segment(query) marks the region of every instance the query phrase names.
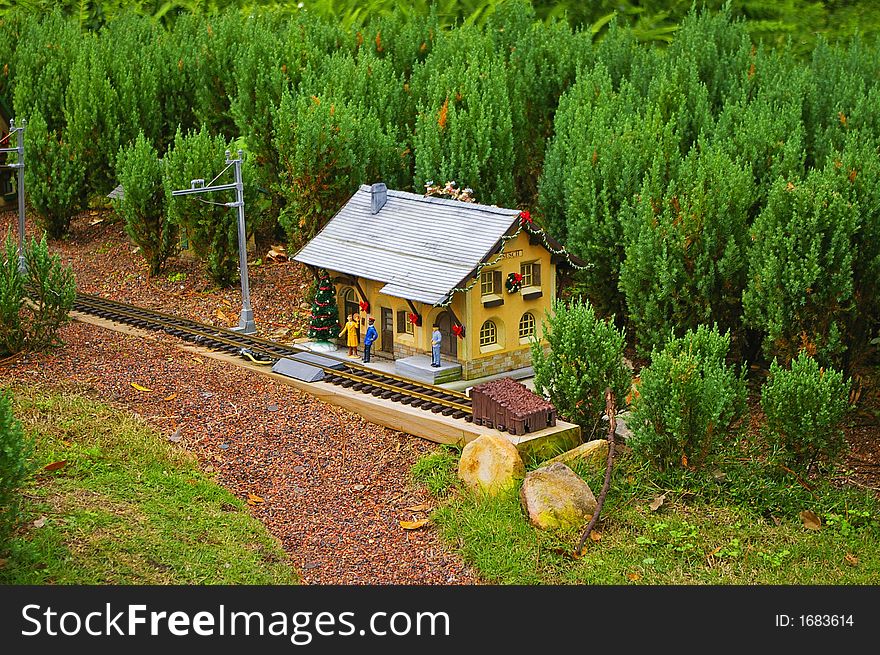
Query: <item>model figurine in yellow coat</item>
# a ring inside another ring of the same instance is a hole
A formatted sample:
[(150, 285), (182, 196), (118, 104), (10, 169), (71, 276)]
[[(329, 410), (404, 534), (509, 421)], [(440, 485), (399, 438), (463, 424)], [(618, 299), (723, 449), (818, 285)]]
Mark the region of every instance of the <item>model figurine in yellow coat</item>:
[(347, 316), (347, 321), (343, 329), (339, 335), (341, 337), (347, 333), (347, 343), (349, 350), (348, 357), (357, 357), (358, 336), (357, 332), (358, 324), (354, 319), (354, 314)]

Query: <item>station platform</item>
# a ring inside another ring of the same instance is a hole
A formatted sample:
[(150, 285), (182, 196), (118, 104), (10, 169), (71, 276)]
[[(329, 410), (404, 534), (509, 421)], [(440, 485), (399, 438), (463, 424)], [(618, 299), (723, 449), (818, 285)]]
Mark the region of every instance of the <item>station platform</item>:
[(297, 345), (323, 356), (338, 360), (356, 363), (378, 371), (395, 375), (465, 393), (473, 386), (489, 381), (507, 377), (513, 378), (534, 391), (532, 381), (534, 374), (533, 369), (529, 367), (499, 374), (466, 380), (461, 379), (462, 366), (458, 363), (441, 358), (441, 368), (430, 367), (431, 359), (428, 355), (417, 355), (396, 360), (392, 359), (385, 353), (371, 353), (371, 362), (364, 364), (362, 360), (363, 352), (362, 346), (358, 347), (358, 357), (348, 357), (348, 349), (324, 342), (303, 341), (297, 341)]

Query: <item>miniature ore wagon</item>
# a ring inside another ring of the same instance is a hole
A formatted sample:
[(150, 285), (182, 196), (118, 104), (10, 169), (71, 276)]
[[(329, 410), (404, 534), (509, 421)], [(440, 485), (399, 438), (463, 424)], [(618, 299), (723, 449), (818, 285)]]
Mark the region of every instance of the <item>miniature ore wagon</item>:
[(520, 435), (556, 425), (556, 410), (553, 405), (543, 398), (532, 392), (522, 384), (510, 378), (502, 378), (477, 385), (472, 388), (470, 394), (472, 401), (473, 423)]

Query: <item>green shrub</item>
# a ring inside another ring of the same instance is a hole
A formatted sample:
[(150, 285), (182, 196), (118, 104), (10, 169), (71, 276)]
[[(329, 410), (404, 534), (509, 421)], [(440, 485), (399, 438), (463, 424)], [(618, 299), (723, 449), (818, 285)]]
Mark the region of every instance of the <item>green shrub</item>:
[(119, 126), (119, 143), (124, 146), (133, 143), (141, 131), (160, 152), (164, 152), (173, 137), (179, 116), (173, 116), (175, 128), (167, 129), (166, 124), (167, 117), (163, 116), (162, 96), (166, 81), (161, 75), (163, 49), (159, 46), (166, 32), (147, 17), (130, 13), (126, 13), (109, 21), (102, 33), (99, 43), (102, 60), (112, 87), (117, 96), (118, 107), (116, 112)]
[(699, 326), (695, 331), (688, 331), (682, 338), (671, 338), (663, 349), (652, 353), (651, 364), (642, 369), (633, 405), (632, 428), (634, 435), (629, 442), (634, 451), (662, 471), (673, 467), (700, 468), (715, 455), (721, 440), (729, 436), (738, 420), (745, 413), (747, 391), (743, 373), (739, 377), (725, 361), (730, 341), (729, 334), (720, 334), (716, 327)]
[(20, 507), (20, 497), (19, 490), (30, 472), (28, 459), (32, 451), (32, 442), (25, 437), (21, 424), (15, 417), (12, 410), (12, 398), (10, 393), (3, 391), (0, 395), (0, 553), (4, 550), (19, 515)]
[(69, 312), (75, 302), (76, 290), (73, 274), (70, 266), (62, 266), (58, 255), (49, 253), (45, 237), (39, 242), (32, 238), (25, 246), (24, 252), (27, 273), (20, 273), (16, 239), (8, 232), (6, 239), (3, 259), (0, 268), (0, 353), (6, 354), (30, 350), (36, 352), (59, 344), (58, 331), (69, 319)]
[(634, 325), (637, 346), (644, 354), (661, 347), (672, 329), (679, 334), (713, 320), (724, 330), (739, 331), (741, 315), (741, 296), (747, 273), (748, 214), (752, 201), (750, 172), (716, 148), (692, 150), (683, 163), (676, 179), (663, 191), (661, 182), (653, 184), (646, 182), (638, 199), (627, 206), (622, 218), (626, 235), (625, 258), (620, 271), (620, 287), (626, 297), (629, 318)]
[(491, 41), (475, 28), (463, 27), (439, 37), (425, 63), (417, 66), (410, 83), (417, 100), (417, 114), (413, 144), (415, 159), (414, 187), (420, 192), (428, 182), (456, 181), (461, 188), (471, 187), (482, 203), (512, 206), (515, 201), (513, 172), (515, 161), (510, 104), (504, 60), (495, 54)]
[(4, 245), (4, 255), (0, 269), (0, 354), (20, 352), (23, 348), (24, 334), (22, 327), (22, 309), (24, 294), (25, 275), (19, 269), (19, 256), (16, 239), (12, 236), (12, 231), (8, 231)]
[(749, 258), (749, 279), (743, 295), (743, 306), (746, 323), (764, 333), (764, 351), (768, 358), (777, 357), (786, 364), (803, 348), (824, 363), (839, 361), (847, 346), (845, 339), (847, 323), (853, 310), (853, 240), (859, 226), (858, 208), (841, 191), (839, 180), (827, 171), (814, 171), (804, 180), (778, 179), (770, 193), (766, 207), (754, 223)]
[(679, 160), (679, 138), (671, 122), (664, 122), (659, 111), (649, 108), (645, 111), (643, 98), (631, 84), (624, 82), (619, 91), (614, 92), (608, 71), (602, 65), (588, 71), (580, 71), (578, 82), (561, 98), (555, 122), (555, 136), (547, 151), (544, 170), (539, 187), (539, 202), (545, 225), (552, 235), (566, 244), (569, 250), (592, 264), (592, 268), (582, 274), (591, 301), (602, 314), (621, 313), (624, 307), (623, 296), (618, 284), (619, 270), (624, 257), (624, 243), (621, 210), (641, 190), (646, 173), (654, 163), (660, 163), (658, 181), (664, 186), (674, 174)]
[(802, 351), (792, 362), (788, 369), (779, 365), (775, 359), (771, 365), (769, 378), (761, 389), (761, 405), (767, 418), (766, 429), (769, 441), (779, 448), (783, 462), (807, 477), (820, 460), (833, 464), (844, 450), (846, 444), (842, 424), (848, 405), (849, 383), (844, 381), (842, 373), (830, 368), (821, 368), (817, 361)]
[(159, 274), (167, 259), (174, 251), (177, 245), (177, 226), (167, 218), (161, 166), (157, 153), (141, 132), (135, 143), (127, 148), (121, 148), (117, 160), (117, 178), (124, 190), (123, 197), (116, 201), (117, 211), (123, 217), (127, 234), (140, 249), (149, 266), (150, 276)]
[(91, 34), (82, 36), (76, 59), (71, 69), (70, 82), (66, 92), (64, 113), (66, 122), (63, 134), (64, 140), (86, 171), (85, 183), (80, 187), (75, 209), (85, 208), (92, 196), (104, 196), (116, 186), (113, 173), (113, 164), (120, 145), (118, 96), (109, 79), (97, 38)]
[(541, 22), (535, 20), (535, 10), (529, 0), (507, 0), (498, 5), (487, 21), (485, 30), (494, 42), (495, 51), (506, 62), (508, 90), (514, 148), (514, 177), (517, 201), (525, 205), (533, 205), (536, 199), (538, 182), (543, 164), (546, 142), (553, 130), (553, 119), (562, 93), (574, 82), (576, 60), (592, 54), (589, 31), (572, 32), (568, 24), (562, 21)]
[(67, 233), (71, 219), (78, 209), (82, 191), (86, 183), (86, 170), (83, 162), (71, 145), (61, 137), (59, 132), (48, 128), (40, 112), (36, 111), (27, 123), (25, 135), (25, 180), (27, 199), (37, 214), (37, 223), (51, 238), (56, 239)]
[(296, 246), (312, 238), (361, 185), (388, 179), (399, 164), (402, 148), (384, 132), (382, 124), (373, 112), (366, 112), (361, 105), (348, 106), (344, 101), (331, 97), (313, 96), (297, 97), (285, 92), (275, 118), (275, 144), (283, 167), (280, 181), (286, 202), (279, 219), (290, 244)]
[(614, 393), (618, 407), (624, 406), (631, 386), (631, 374), (624, 361), (623, 354), (625, 342), (624, 332), (616, 328), (612, 321), (599, 318), (589, 303), (575, 300), (569, 303), (558, 301), (554, 303), (553, 310), (542, 323), (543, 339), (549, 343), (549, 353), (539, 341), (533, 341), (531, 348), (533, 366), (535, 373), (534, 385), (537, 392), (548, 396), (560, 415), (594, 433), (605, 410), (604, 392), (609, 386)]
[(14, 63), (14, 113), (17, 118), (29, 120), (38, 112), (42, 115), (49, 131), (59, 130), (65, 126), (64, 108), (65, 98), (70, 78), (70, 72), (78, 53), (82, 36), (75, 24), (63, 16), (58, 6), (49, 15), (30, 14), (22, 22), (20, 35), (16, 43)]

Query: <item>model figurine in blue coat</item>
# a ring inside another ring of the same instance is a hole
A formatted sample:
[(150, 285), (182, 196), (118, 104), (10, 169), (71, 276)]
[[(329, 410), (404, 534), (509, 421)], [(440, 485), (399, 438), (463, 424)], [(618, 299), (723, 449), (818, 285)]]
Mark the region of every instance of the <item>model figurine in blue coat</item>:
[(363, 363), (369, 363), (370, 361), (371, 346), (378, 338), (378, 334), (374, 324), (375, 320), (373, 317), (369, 317), (368, 321), (369, 325), (365, 334), (364, 341), (364, 352)]

